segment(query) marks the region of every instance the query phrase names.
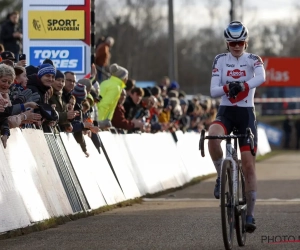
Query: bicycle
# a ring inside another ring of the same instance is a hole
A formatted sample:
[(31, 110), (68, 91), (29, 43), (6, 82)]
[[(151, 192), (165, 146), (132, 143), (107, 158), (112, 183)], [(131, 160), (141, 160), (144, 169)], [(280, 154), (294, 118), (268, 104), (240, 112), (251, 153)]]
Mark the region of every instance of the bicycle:
[[(204, 146), (204, 139), (226, 139), (226, 157), (222, 163), (220, 183), (220, 201), (221, 213), (222, 227), (223, 241), (226, 249), (229, 250), (233, 247), (234, 230), (236, 230), (237, 241), (239, 246), (244, 246), (246, 242), (246, 232), (245, 228), (247, 208), (245, 190), (245, 179), (242, 168), (241, 162), (237, 156), (237, 140), (240, 138), (246, 138), (249, 142), (252, 155), (255, 156), (254, 145), (254, 137), (250, 128), (246, 128), (246, 134), (238, 134), (235, 129), (232, 135), (205, 136), (205, 130), (202, 130), (200, 138), (199, 147), (202, 157), (205, 157)], [(233, 151), (231, 140), (234, 139), (234, 149)]]

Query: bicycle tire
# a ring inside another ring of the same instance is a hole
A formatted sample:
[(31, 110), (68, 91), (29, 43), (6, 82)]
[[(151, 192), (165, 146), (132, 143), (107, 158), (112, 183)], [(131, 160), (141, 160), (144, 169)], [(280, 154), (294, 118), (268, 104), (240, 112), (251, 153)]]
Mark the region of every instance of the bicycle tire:
[[(226, 250), (231, 250), (233, 246), (234, 229), (235, 219), (235, 215), (234, 217), (235, 210), (233, 202), (233, 193), (231, 169), (231, 162), (228, 160), (224, 160), (222, 165), (221, 182), (221, 193), (220, 197), (221, 201), (221, 212), (222, 228), (222, 232), (224, 245)], [(227, 225), (228, 223), (228, 227), (227, 229)]]
[[(241, 169), (241, 164), (238, 169), (238, 186), (237, 199), (239, 200), (239, 204), (236, 208), (235, 214), (236, 230), (237, 241), (239, 246), (245, 246), (246, 242), (246, 231), (245, 227), (246, 221), (246, 217), (247, 207), (245, 193), (245, 179)], [(241, 209), (244, 207), (246, 209)]]

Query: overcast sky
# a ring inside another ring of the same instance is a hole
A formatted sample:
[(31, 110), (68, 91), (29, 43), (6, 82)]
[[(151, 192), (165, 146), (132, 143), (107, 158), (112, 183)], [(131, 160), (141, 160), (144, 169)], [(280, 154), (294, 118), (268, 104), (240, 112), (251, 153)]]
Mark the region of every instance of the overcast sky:
[[(255, 22), (259, 23), (261, 22), (280, 21), (288, 19), (291, 20), (295, 20), (295, 16), (296, 12), (295, 7), (297, 0), (243, 0), (243, 22), (246, 24)], [(190, 25), (198, 24), (200, 27), (208, 25), (210, 20), (207, 6), (210, 2), (213, 6), (213, 4), (220, 1), (220, 7), (215, 9), (217, 15), (221, 16), (218, 23), (227, 23), (229, 19), (230, 0), (173, 0), (174, 6), (174, 10), (175, 22)], [(298, 6), (300, 3), (300, 1), (298, 1)]]

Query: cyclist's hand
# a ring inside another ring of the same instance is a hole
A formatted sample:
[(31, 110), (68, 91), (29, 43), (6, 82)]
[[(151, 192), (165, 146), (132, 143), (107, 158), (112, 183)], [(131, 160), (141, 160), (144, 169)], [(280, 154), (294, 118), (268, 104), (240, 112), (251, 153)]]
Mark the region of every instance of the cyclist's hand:
[(243, 82), (231, 82), (227, 85), (229, 85), (229, 97), (231, 98), (235, 98), (238, 94), (239, 93), (245, 90), (245, 87)]

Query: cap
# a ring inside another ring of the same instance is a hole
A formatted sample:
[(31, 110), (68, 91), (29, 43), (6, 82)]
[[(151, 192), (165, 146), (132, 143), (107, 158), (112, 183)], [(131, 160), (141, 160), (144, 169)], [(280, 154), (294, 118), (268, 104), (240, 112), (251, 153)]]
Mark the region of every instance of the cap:
[(9, 60), (15, 61), (15, 57), (13, 53), (10, 51), (5, 51), (1, 53), (1, 58), (4, 60), (8, 59)]

